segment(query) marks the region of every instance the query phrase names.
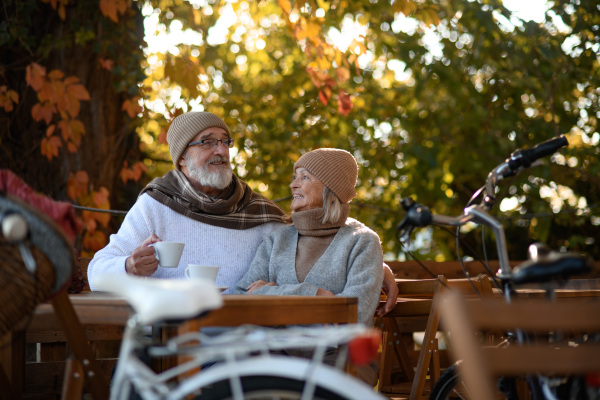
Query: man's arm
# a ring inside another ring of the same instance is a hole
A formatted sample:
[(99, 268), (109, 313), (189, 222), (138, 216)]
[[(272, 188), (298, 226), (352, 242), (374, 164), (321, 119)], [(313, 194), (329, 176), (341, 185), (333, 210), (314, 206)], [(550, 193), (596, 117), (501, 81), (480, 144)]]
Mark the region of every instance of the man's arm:
[[(127, 273), (126, 264), (127, 260), (140, 245), (152, 235), (145, 218), (147, 204), (142, 195), (127, 214), (118, 232), (110, 236), (110, 241), (106, 246), (95, 254), (88, 268), (88, 280), (91, 290), (95, 290), (95, 277), (107, 273), (116, 274), (123, 274)], [(153, 251), (153, 249), (147, 249), (147, 251)]]

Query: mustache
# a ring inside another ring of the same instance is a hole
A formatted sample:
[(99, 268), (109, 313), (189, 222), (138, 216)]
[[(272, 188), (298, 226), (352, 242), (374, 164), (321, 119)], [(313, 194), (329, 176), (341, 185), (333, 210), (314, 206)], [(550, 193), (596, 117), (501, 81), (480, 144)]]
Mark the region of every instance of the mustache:
[(219, 155), (216, 155), (212, 157), (207, 161), (207, 165), (216, 163), (223, 162), (227, 164), (229, 164), (229, 160)]

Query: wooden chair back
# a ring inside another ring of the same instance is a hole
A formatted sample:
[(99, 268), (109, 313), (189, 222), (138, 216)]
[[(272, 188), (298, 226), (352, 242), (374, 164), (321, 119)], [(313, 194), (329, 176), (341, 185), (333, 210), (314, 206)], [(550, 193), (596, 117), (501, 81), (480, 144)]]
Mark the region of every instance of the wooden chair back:
[[(376, 324), (382, 328), (383, 337), (378, 390), (383, 392), (405, 394), (410, 394), (410, 399), (420, 399), (424, 397), (426, 390), (425, 385), (429, 374), (431, 386), (440, 375), (440, 368), (439, 351), (436, 336), (439, 326), (440, 315), (439, 304), (439, 296), (446, 290), (458, 291), (470, 296), (492, 296), (493, 293), (489, 278), (484, 274), (471, 279), (447, 279), (441, 275), (435, 279), (397, 280), (399, 292), (397, 305), (384, 317), (376, 320)], [(402, 333), (424, 331), (424, 337), (422, 346), (418, 356), (416, 367), (412, 361), (405, 343), (401, 337)], [(394, 383), (391, 376), (395, 357), (408, 382)]]
[(495, 383), (497, 376), (520, 376), (533, 374), (570, 375), (600, 371), (600, 343), (581, 343), (575, 348), (561, 342), (544, 340), (505, 347), (483, 346), (474, 333), (513, 331), (518, 328), (523, 332), (544, 334), (560, 332), (566, 340), (571, 333), (576, 335), (600, 333), (600, 301), (559, 302), (555, 303), (540, 299), (524, 299), (516, 300), (509, 304), (500, 299), (487, 299), (476, 302), (468, 301), (454, 293), (445, 293), (440, 304), (443, 315), (443, 324), (451, 333), (453, 353), (456, 359), (461, 359), (461, 374), (472, 398), (484, 400), (496, 399), (498, 394)]

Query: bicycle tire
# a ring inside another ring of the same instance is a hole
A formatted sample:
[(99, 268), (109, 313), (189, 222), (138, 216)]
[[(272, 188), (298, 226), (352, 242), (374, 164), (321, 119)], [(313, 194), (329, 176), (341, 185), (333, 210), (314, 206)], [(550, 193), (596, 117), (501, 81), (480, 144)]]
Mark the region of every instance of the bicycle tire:
[[(300, 380), (275, 376), (246, 376), (241, 378), (244, 396), (245, 400), (271, 399), (276, 400), (297, 400), (301, 398), (305, 382)], [(202, 394), (194, 398), (197, 400), (233, 400), (233, 395), (231, 389), (229, 380), (223, 380), (202, 389)], [(351, 400), (350, 398), (341, 395), (323, 387), (317, 386), (312, 400)]]
[(439, 379), (435, 382), (430, 394), (429, 400), (444, 400), (448, 399), (455, 390), (458, 383), (459, 377), (457, 369), (461, 361), (458, 361), (450, 366), (441, 374)]
[[(455, 390), (458, 384), (462, 383), (458, 371), (459, 366), (463, 361), (458, 361), (450, 366), (441, 374), (439, 379), (435, 383), (429, 396), (429, 400), (445, 400), (451, 398), (452, 394), (459, 398), (464, 399), (469, 398), (464, 396)], [(504, 395), (506, 400), (519, 400), (515, 384), (515, 378), (500, 377), (498, 380), (498, 385)]]

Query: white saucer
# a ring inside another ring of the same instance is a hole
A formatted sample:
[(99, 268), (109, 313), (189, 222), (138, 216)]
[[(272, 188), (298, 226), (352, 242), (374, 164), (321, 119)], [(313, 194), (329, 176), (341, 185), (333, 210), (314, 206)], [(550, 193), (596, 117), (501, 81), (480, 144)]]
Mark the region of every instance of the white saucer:
[(229, 287), (230, 286), (225, 286), (223, 287), (217, 287), (220, 292), (222, 292), (228, 289)]

